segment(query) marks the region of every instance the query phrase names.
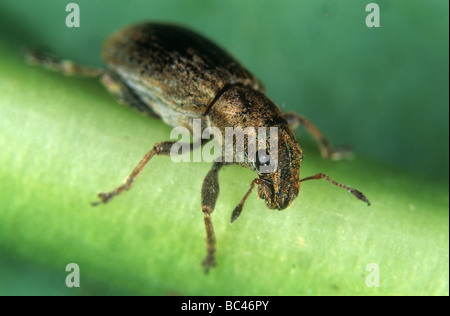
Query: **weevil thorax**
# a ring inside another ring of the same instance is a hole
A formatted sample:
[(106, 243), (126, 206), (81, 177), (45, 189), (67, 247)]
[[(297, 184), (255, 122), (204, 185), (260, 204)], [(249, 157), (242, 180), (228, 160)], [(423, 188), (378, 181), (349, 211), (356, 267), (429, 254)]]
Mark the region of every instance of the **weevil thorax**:
[[(299, 174), (302, 157), (302, 151), (282, 113), (276, 105), (263, 93), (246, 86), (236, 85), (224, 91), (211, 108), (208, 114), (211, 125), (220, 128), (222, 135), (223, 155), (227, 160), (226, 146), (230, 139), (227, 135), (226, 127), (235, 130), (242, 130), (245, 135), (243, 161), (232, 161), (256, 172), (262, 181), (258, 186), (258, 196), (264, 200), (268, 208), (281, 210), (287, 208), (295, 199), (298, 195), (300, 187)], [(233, 143), (233, 157), (238, 158), (242, 147), (239, 148), (238, 143)], [(252, 151), (250, 144), (251, 135), (256, 138), (256, 150)]]

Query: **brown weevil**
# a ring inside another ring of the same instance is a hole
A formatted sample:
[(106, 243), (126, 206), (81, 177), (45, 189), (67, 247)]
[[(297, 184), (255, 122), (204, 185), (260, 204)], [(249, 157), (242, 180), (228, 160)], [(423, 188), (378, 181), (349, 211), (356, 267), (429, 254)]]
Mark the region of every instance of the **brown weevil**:
[[(192, 131), (194, 119), (201, 120), (201, 128), (214, 127), (224, 132), (227, 127), (240, 128), (252, 127), (256, 130), (261, 127), (276, 127), (278, 142), (276, 148), (270, 147), (268, 141), (259, 143), (254, 160), (245, 151), (243, 160), (230, 162), (216, 159), (203, 181), (201, 192), (201, 204), (206, 232), (207, 255), (202, 262), (206, 272), (215, 265), (215, 237), (211, 218), (219, 193), (218, 172), (224, 165), (234, 163), (256, 172), (259, 176), (252, 181), (249, 189), (231, 215), (231, 223), (239, 217), (246, 199), (256, 184), (259, 197), (263, 199), (268, 208), (282, 210), (291, 205), (300, 192), (300, 182), (313, 179), (323, 179), (351, 193), (357, 198), (370, 205), (366, 196), (359, 191), (337, 182), (321, 173), (300, 180), (299, 173), (303, 155), (291, 129), (301, 124), (317, 142), (324, 158), (339, 159), (350, 153), (346, 150), (334, 148), (316, 127), (304, 117), (291, 112), (283, 113), (264, 93), (264, 85), (224, 50), (199, 34), (180, 26), (157, 23), (144, 23), (123, 29), (112, 35), (105, 43), (102, 54), (108, 70), (78, 66), (69, 61), (59, 60), (48, 55), (27, 51), (28, 61), (68, 75), (99, 77), (107, 89), (121, 102), (147, 115), (161, 119), (171, 126), (184, 126)], [(172, 147), (177, 141), (166, 141), (155, 144), (120, 185), (110, 192), (97, 194), (100, 200), (92, 205), (106, 203), (125, 190), (129, 190), (147, 163), (156, 155), (170, 155)], [(272, 172), (262, 172), (260, 168), (270, 162), (277, 166)], [(261, 133), (254, 131), (253, 136), (261, 139)], [(248, 139), (244, 148), (248, 149)], [(190, 149), (194, 148), (193, 144), (189, 144)]]

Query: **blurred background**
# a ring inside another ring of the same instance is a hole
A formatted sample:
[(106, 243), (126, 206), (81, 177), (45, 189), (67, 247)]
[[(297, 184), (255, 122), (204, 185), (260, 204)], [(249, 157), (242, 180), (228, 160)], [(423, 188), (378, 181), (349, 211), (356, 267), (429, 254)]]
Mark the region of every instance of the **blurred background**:
[[(381, 11), (380, 28), (368, 28), (365, 24), (367, 4), (373, 1), (289, 0), (272, 1), (268, 0), (185, 0), (73, 1), (80, 6), (80, 28), (67, 28), (65, 7), (70, 1), (41, 0), (37, 1), (13, 0), (1, 0), (0, 5), (0, 41), (9, 45), (32, 47), (85, 65), (102, 66), (100, 54), (103, 41), (112, 32), (129, 24), (147, 20), (168, 21), (185, 25), (205, 35), (230, 52), (265, 84), (268, 97), (287, 111), (296, 111), (311, 119), (335, 144), (348, 143), (352, 145), (356, 154), (393, 167), (413, 173), (421, 177), (449, 183), (449, 2), (444, 0), (376, 1)], [(6, 294), (2, 285), (10, 278), (8, 293), (14, 293), (13, 283), (20, 277), (27, 278), (28, 265), (13, 268), (15, 260), (0, 255), (0, 294)], [(43, 267), (41, 272), (31, 274), (38, 278), (52, 278), (52, 272)]]

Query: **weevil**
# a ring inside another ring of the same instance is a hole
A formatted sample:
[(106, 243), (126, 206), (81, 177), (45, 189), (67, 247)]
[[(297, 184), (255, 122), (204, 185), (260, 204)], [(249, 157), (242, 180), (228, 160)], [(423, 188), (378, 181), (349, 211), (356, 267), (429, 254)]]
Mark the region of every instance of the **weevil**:
[[(206, 233), (206, 256), (202, 263), (206, 273), (216, 265), (215, 254), (215, 236), (211, 217), (219, 194), (218, 173), (224, 165), (235, 163), (255, 172), (258, 177), (251, 182), (249, 189), (232, 213), (231, 222), (235, 221), (240, 215), (246, 200), (256, 184), (258, 195), (269, 209), (285, 210), (298, 196), (301, 182), (313, 179), (323, 179), (351, 193), (358, 199), (370, 204), (366, 196), (358, 190), (337, 182), (322, 173), (300, 179), (300, 173), (303, 153), (291, 129), (301, 124), (316, 141), (324, 158), (339, 159), (349, 154), (349, 150), (333, 147), (316, 126), (303, 116), (292, 112), (284, 113), (265, 95), (263, 84), (227, 52), (208, 39), (186, 28), (177, 25), (157, 23), (143, 23), (120, 30), (108, 38), (103, 47), (102, 54), (107, 70), (80, 66), (66, 60), (60, 60), (49, 55), (27, 51), (28, 61), (68, 75), (97, 77), (117, 100), (149, 116), (157, 118), (172, 126), (182, 126), (192, 129), (193, 120), (200, 119), (202, 128), (214, 126), (222, 131), (227, 127), (277, 127), (278, 148), (270, 148), (268, 142), (260, 144), (254, 161), (245, 156), (244, 161), (226, 162), (221, 159), (216, 159), (203, 181), (201, 191), (201, 205)], [(109, 192), (98, 194), (99, 201), (92, 203), (96, 205), (108, 202), (114, 197), (131, 188), (147, 163), (155, 156), (168, 156), (175, 141), (164, 141), (154, 145), (140, 161), (120, 186)], [(272, 161), (276, 160), (276, 168), (271, 172), (261, 172), (261, 167)], [(273, 153), (276, 149), (277, 158)], [(196, 146), (190, 145), (191, 150)]]

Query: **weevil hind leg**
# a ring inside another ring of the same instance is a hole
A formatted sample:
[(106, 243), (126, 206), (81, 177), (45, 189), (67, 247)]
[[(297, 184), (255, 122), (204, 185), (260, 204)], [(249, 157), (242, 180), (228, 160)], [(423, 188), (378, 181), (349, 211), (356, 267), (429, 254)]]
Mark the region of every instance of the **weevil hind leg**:
[(206, 247), (207, 253), (205, 258), (202, 262), (204, 269), (205, 273), (208, 273), (210, 269), (216, 266), (215, 255), (215, 236), (211, 216), (214, 210), (215, 206), (219, 193), (218, 174), (224, 163), (216, 160), (212, 166), (208, 173), (204, 179), (202, 184), (201, 197), (201, 209), (203, 213), (204, 217), (204, 221), (206, 233)]
[(150, 107), (140, 100), (138, 96), (115, 74), (109, 71), (105, 71), (101, 69), (92, 67), (81, 66), (69, 60), (65, 60), (59, 59), (49, 54), (38, 52), (28, 48), (23, 48), (22, 53), (25, 59), (29, 64), (41, 66), (49, 70), (62, 73), (67, 76), (94, 77), (99, 77), (102, 83), (107, 90), (121, 103), (129, 106), (148, 116), (159, 119), (158, 115), (154, 113)]
[(41, 66), (49, 70), (59, 72), (65, 75), (70, 76), (93, 77), (99, 77), (104, 74), (104, 70), (98, 68), (82, 66), (78, 65), (72, 61), (68, 60), (59, 59), (49, 54), (35, 51), (29, 48), (22, 48), (22, 53), (25, 59), (29, 64)]
[(335, 147), (332, 146), (329, 141), (312, 122), (303, 116), (298, 114), (294, 112), (285, 112), (285, 117), (291, 129), (295, 129), (297, 126), (301, 125), (314, 139), (320, 148), (322, 157), (331, 159), (336, 160), (347, 159), (352, 158), (353, 154), (349, 146)]
[(101, 77), (101, 82), (105, 87), (119, 102), (128, 106), (144, 114), (154, 118), (160, 119), (160, 117), (146, 104), (126, 85), (118, 75), (112, 72), (105, 72)]

